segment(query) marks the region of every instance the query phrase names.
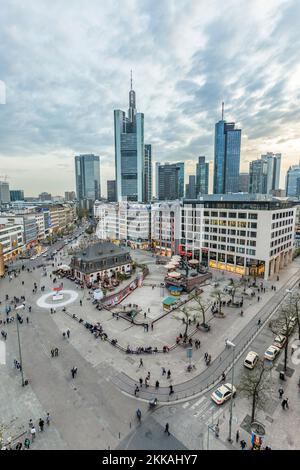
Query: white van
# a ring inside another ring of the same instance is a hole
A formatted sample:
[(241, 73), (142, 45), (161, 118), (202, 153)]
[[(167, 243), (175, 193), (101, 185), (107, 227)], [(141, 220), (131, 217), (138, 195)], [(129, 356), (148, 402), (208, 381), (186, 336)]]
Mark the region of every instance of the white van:
[(244, 361), (244, 366), (248, 368), (249, 369), (253, 369), (257, 363), (259, 359), (259, 357), (257, 353), (253, 351), (250, 351), (247, 355)]

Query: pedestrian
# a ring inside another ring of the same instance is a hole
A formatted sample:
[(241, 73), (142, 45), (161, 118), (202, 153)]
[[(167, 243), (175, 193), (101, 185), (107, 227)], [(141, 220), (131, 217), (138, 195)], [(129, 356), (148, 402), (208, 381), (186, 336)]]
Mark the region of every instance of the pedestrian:
[(174, 392), (173, 387), (171, 384), (169, 387), (169, 395), (173, 394)]
[(286, 404), (286, 400), (284, 400), (286, 399), (282, 400), (281, 404), (283, 411), (285, 408)]
[(82, 300), (80, 300), (80, 306), (82, 306)]
[(289, 409), (288, 398), (285, 399), (286, 408)]
[(36, 430), (34, 426), (32, 426), (30, 431), (32, 438), (32, 442), (34, 441), (36, 434)]
[(59, 352), (58, 348), (55, 348), (55, 356), (58, 357)]
[(71, 374), (73, 379), (75, 378), (75, 370), (74, 366), (71, 370)]
[(69, 340), (70, 336), (70, 330), (68, 329), (66, 333)]
[(39, 422), (39, 426), (41, 433), (44, 429), (44, 420), (41, 418), (40, 418)]
[(258, 319), (257, 325), (260, 326), (261, 324), (261, 319)]
[(46, 417), (46, 422), (49, 427), (50, 424), (50, 414), (51, 413), (47, 412)]
[(165, 427), (165, 431), (163, 431), (169, 435), (167, 436), (170, 436), (169, 427), (169, 423), (166, 423)]
[(170, 368), (167, 373), (167, 379), (170, 379), (171, 377), (171, 373)]
[(143, 379), (142, 378), (139, 379), (140, 386), (142, 389)]
[(64, 331), (63, 333), (63, 337), (65, 340), (66, 337), (66, 333)]
[(30, 446), (31, 443), (29, 438), (26, 438), (24, 441), (24, 448), (28, 450), (29, 450)]
[(279, 395), (279, 399), (281, 399), (284, 393), (284, 391), (282, 387), (280, 387), (278, 391)]
[(29, 425), (29, 428), (30, 430), (33, 426), (33, 422), (31, 418), (29, 421), (28, 427)]
[(236, 432), (236, 443), (240, 442), (239, 441), (240, 433), (239, 432), (239, 428)]
[(135, 388), (134, 395), (136, 396), (139, 391), (139, 389), (136, 383)]
[[(204, 357), (205, 361), (207, 361), (208, 355), (207, 351), (206, 353), (205, 351)], [(225, 343), (226, 345), (226, 340)]]
[(54, 353), (55, 353), (54, 349), (51, 349), (51, 357), (54, 357)]
[(139, 368), (142, 367), (143, 367), (143, 360), (144, 359), (140, 358)]
[(151, 323), (151, 328), (152, 332), (154, 328), (154, 324), (152, 323)]
[(27, 325), (29, 322), (29, 317), (27, 315), (26, 319)]
[(243, 440), (241, 440), (240, 443), (241, 449), (244, 450), (245, 449), (247, 445), (245, 441)]
[(145, 317), (145, 320), (147, 315), (145, 311), (144, 313), (144, 319)]
[(163, 366), (162, 369), (162, 376), (166, 375), (166, 370)]
[(157, 379), (155, 386), (156, 389), (160, 388), (159, 387), (159, 382)]
[(150, 371), (148, 371), (147, 378), (149, 381), (150, 379), (150, 374), (151, 376)]

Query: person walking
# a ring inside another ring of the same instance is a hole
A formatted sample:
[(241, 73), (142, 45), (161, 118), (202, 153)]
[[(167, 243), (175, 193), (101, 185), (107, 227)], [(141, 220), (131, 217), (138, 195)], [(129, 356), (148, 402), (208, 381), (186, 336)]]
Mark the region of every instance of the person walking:
[(167, 373), (167, 379), (170, 379), (171, 377), (171, 373), (170, 368)]
[(134, 395), (137, 396), (137, 393), (139, 392), (139, 388), (136, 383), (135, 386)]
[(54, 349), (51, 349), (51, 357), (54, 357), (55, 351)]
[(162, 376), (166, 375), (166, 370), (163, 366), (162, 369)]
[(157, 379), (155, 386), (156, 389), (160, 388), (159, 387), (159, 382)]
[(143, 379), (141, 378), (139, 379), (140, 387), (142, 388), (143, 383)]
[(73, 379), (75, 378), (75, 370), (74, 366), (71, 370), (71, 374)]
[(142, 367), (143, 367), (143, 360), (144, 359), (140, 358), (139, 368)]
[(36, 436), (36, 430), (34, 426), (32, 426), (30, 431), (32, 438), (32, 442), (33, 442)]
[(167, 433), (168, 436), (170, 436), (169, 427), (169, 423), (166, 423), (164, 432)]
[(236, 432), (236, 443), (240, 442), (239, 441), (240, 433), (239, 432), (239, 428)]
[(286, 399), (282, 400), (281, 405), (283, 410), (285, 410), (286, 404), (286, 400), (284, 400)]
[(70, 336), (70, 330), (68, 329), (66, 333), (69, 340)]
[(283, 388), (281, 386), (278, 391), (279, 395), (279, 399), (282, 399), (284, 392)]
[(58, 348), (55, 348), (54, 352), (55, 350), (55, 357), (58, 357), (59, 353), (59, 352)]
[(169, 387), (169, 395), (172, 395), (174, 392), (173, 387), (171, 384)]
[(245, 449), (247, 446), (246, 442), (243, 440), (241, 440), (240, 443), (241, 449), (244, 450), (245, 450)]
[(39, 427), (41, 432), (43, 432), (44, 428), (44, 420), (41, 418), (40, 417), (39, 423)]
[(289, 408), (288, 397), (287, 399), (286, 397), (285, 401), (285, 405), (288, 410)]
[(24, 441), (24, 447), (27, 451), (28, 450), (30, 449), (30, 445), (31, 443), (29, 438), (26, 438)]
[(50, 419), (51, 421), (50, 417), (50, 413), (48, 411), (46, 415), (46, 422), (48, 427), (50, 424)]

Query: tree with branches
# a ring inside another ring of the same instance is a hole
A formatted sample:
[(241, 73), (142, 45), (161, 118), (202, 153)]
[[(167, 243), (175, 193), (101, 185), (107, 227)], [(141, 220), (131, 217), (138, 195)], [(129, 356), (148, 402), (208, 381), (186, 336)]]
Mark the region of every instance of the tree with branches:
[(300, 339), (300, 294), (298, 293), (293, 293), (290, 298), (291, 311), (296, 320), (297, 324), (298, 336), (299, 341)]
[(181, 308), (180, 307), (179, 312), (183, 314), (183, 316), (179, 318), (185, 326), (185, 330), (183, 336), (186, 340), (188, 333), (188, 327), (192, 321), (192, 319), (195, 319), (195, 314), (192, 313), (192, 310), (188, 310), (185, 306)]
[(211, 292), (211, 297), (214, 299), (217, 304), (218, 308), (218, 312), (220, 315), (224, 315), (222, 311), (222, 306), (224, 299), (224, 294), (221, 289), (214, 289), (212, 293)]
[(199, 316), (200, 313), (202, 317), (202, 325), (206, 325), (206, 311), (208, 307), (208, 306), (205, 301), (201, 298), (201, 293), (197, 290), (191, 298), (192, 299), (197, 303), (197, 306), (192, 309), (192, 310), (197, 312)]
[(241, 286), (241, 282), (237, 280), (231, 279), (229, 285), (231, 287), (231, 291), (230, 293), (232, 304), (234, 304), (235, 296), (236, 292)]
[(272, 388), (271, 374), (270, 372), (272, 368), (263, 361), (259, 360), (254, 370), (248, 370), (244, 372), (242, 376), (239, 384), (237, 388), (241, 393), (243, 395), (247, 397), (251, 402), (251, 423), (255, 420), (257, 408), (263, 409), (270, 395)]

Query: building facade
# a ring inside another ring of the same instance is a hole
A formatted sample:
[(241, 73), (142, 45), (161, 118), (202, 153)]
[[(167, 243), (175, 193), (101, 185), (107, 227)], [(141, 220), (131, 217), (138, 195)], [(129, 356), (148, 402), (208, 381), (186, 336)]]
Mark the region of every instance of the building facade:
[(10, 196), (9, 183), (5, 181), (0, 181), (0, 204), (8, 204), (10, 201)]
[(116, 181), (114, 180), (108, 180), (107, 183), (107, 198), (108, 202), (115, 202), (117, 201), (116, 186)]
[(76, 190), (77, 199), (79, 203), (80, 207), (91, 210), (95, 201), (100, 199), (101, 195), (100, 174), (100, 157), (93, 154), (89, 154), (87, 155), (83, 155), (75, 156), (75, 168)]
[(294, 197), (299, 198), (300, 194), (300, 186), (298, 181), (300, 180), (300, 165), (292, 165), (294, 166), (290, 166), (287, 172), (286, 179), (286, 196), (289, 197)]
[(239, 184), (240, 160), (241, 134), (241, 129), (235, 129), (235, 123), (228, 123), (222, 118), (215, 126), (214, 162), (214, 179), (213, 190), (214, 194), (237, 193)]
[(198, 195), (208, 194), (209, 182), (209, 163), (205, 161), (205, 156), (199, 156), (198, 158), (198, 162), (196, 166), (196, 197), (198, 197)]
[(10, 190), (10, 200), (11, 202), (20, 201), (24, 201), (24, 191), (22, 190)]
[(249, 192), (249, 179), (250, 181), (249, 173), (240, 173), (239, 178), (239, 185), (238, 192), (247, 193)]
[(148, 203), (151, 202), (152, 196), (152, 147), (150, 144), (146, 144), (145, 147), (145, 194), (144, 201)]
[(163, 165), (161, 164), (156, 164), (157, 176), (157, 197), (159, 201), (168, 200), (168, 201), (180, 198), (180, 171), (182, 171), (182, 167), (178, 166), (178, 164), (171, 164), (167, 163)]
[(250, 162), (249, 167), (249, 192), (253, 194), (271, 194), (275, 190), (279, 189), (280, 174), (281, 160), (281, 154), (274, 154), (270, 152), (266, 154), (262, 155), (260, 159)]
[(178, 252), (180, 241), (180, 230), (181, 224), (180, 215), (181, 209), (179, 200), (175, 201), (161, 202), (151, 204), (151, 234), (152, 248), (155, 253), (160, 256), (165, 256), (169, 257)]
[(144, 190), (145, 173), (144, 162), (145, 158), (144, 135), (144, 114), (136, 112), (136, 101), (135, 92), (132, 88), (132, 79), (131, 82), (131, 88), (129, 94), (129, 101), (128, 118), (123, 110), (114, 110), (114, 126), (115, 148), (115, 170), (117, 190), (117, 199), (120, 203), (123, 200), (143, 202), (145, 197)]
[(19, 224), (4, 224), (0, 223), (0, 245), (2, 246), (4, 261), (12, 260), (25, 249), (24, 244), (24, 236), (23, 225)]

